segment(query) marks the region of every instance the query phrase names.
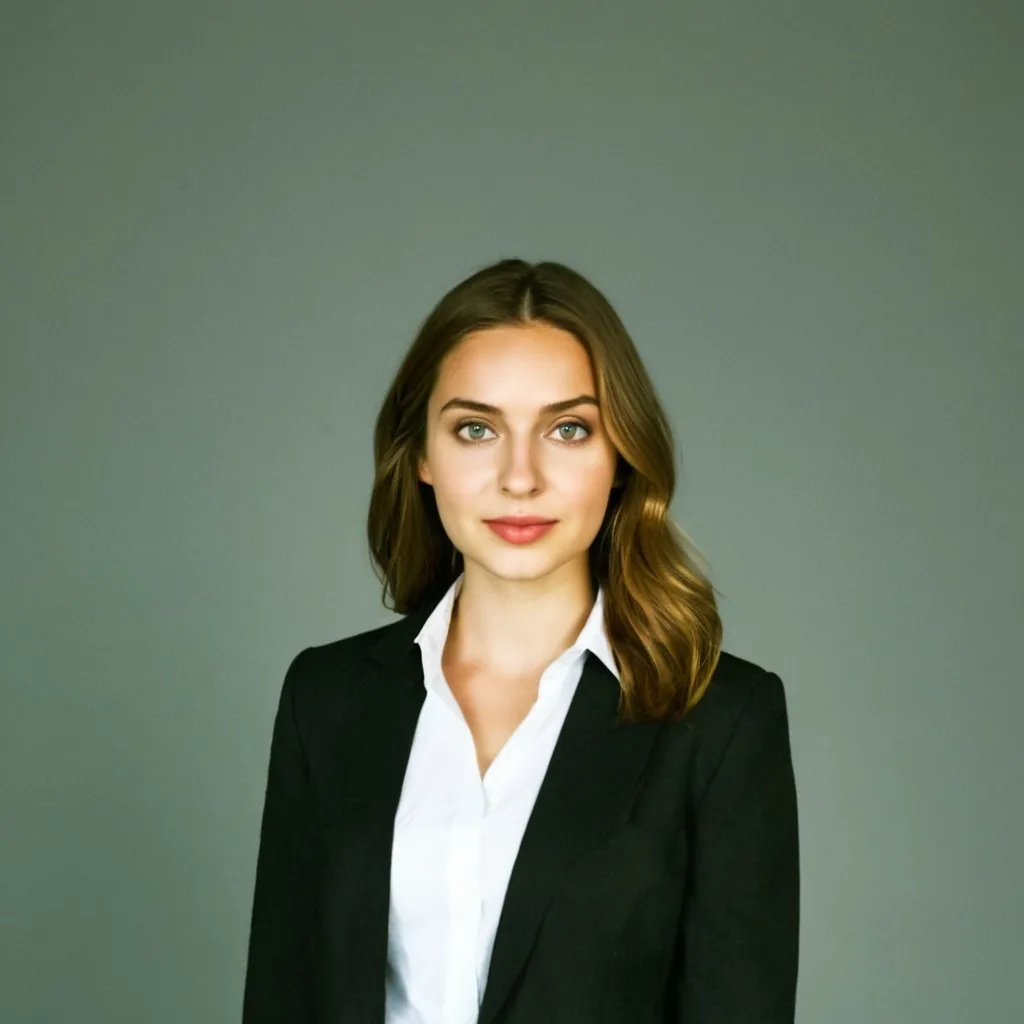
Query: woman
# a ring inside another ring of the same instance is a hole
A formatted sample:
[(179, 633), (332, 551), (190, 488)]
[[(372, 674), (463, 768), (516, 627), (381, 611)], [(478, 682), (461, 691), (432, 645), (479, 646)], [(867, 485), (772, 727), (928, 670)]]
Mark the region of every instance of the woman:
[(273, 732), (255, 886), (244, 1002), (244, 1024), (568, 1024), (766, 1024), (793, 1020), (797, 973), (799, 898), (797, 806), (783, 685), (778, 675), (721, 650), (722, 627), (710, 583), (694, 563), (685, 534), (668, 517), (675, 481), (671, 430), (629, 335), (602, 293), (564, 265), (504, 260), (469, 277), (446, 295), (423, 324), (384, 401), (375, 432), (376, 472), (369, 512), (369, 543), (388, 607), (405, 616), (388, 625), (300, 652), (286, 672)]

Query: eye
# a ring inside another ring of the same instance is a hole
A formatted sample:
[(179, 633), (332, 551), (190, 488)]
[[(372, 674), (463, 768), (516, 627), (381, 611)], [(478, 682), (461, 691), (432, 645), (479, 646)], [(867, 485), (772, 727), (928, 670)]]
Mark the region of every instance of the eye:
[[(574, 428), (581, 429), (586, 432), (586, 436), (589, 436), (589, 428), (587, 424), (577, 419), (572, 421), (567, 421), (557, 425), (555, 431), (561, 431), (565, 428)], [(586, 438), (566, 439), (563, 435), (560, 439), (567, 443), (574, 444), (580, 443)]]
[(462, 435), (462, 431), (467, 428), (473, 428), (486, 430), (489, 429), (486, 425), (479, 421), (466, 420), (459, 423), (455, 428), (455, 435), (466, 441), (474, 442), (482, 439), (479, 434), (467, 437)]
[[(461, 439), (473, 443), (486, 439), (478, 431), (491, 429), (481, 421), (471, 420), (465, 420), (458, 423), (454, 429), (455, 435)], [(587, 423), (580, 420), (570, 420), (559, 424), (554, 428), (554, 432), (563, 432), (567, 428), (585, 431), (585, 436), (581, 438), (567, 438), (564, 433), (557, 439), (568, 445), (580, 444), (590, 436), (590, 429)], [(462, 433), (467, 429), (471, 432), (468, 436)]]

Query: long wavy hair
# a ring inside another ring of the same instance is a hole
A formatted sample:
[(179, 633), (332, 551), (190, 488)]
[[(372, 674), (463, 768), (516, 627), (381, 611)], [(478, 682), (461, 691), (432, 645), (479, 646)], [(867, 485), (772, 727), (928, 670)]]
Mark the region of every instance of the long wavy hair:
[(422, 323), (385, 396), (374, 430), (375, 471), (367, 523), (371, 560), (382, 585), (382, 603), (388, 609), (405, 615), (439, 599), (463, 569), (462, 558), (443, 529), (432, 488), (418, 479), (417, 465), (426, 445), (427, 407), (443, 358), (468, 334), (502, 325), (524, 325), (540, 321), (568, 331), (582, 343), (590, 357), (604, 429), (618, 453), (616, 474), (603, 523), (587, 555), (593, 580), (604, 588), (605, 625), (620, 673), (619, 718), (626, 721), (660, 721), (682, 717), (703, 695), (719, 660), (723, 629), (711, 583), (694, 543), (670, 516), (670, 504), (676, 485), (672, 429), (629, 334), (605, 296), (583, 276), (561, 263), (503, 259), (470, 275), (446, 293)]

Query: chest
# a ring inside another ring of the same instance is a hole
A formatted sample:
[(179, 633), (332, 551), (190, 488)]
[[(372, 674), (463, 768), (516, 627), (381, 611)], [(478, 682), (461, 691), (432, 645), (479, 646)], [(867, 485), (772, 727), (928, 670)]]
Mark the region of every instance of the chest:
[(485, 775), (491, 764), (529, 714), (537, 699), (541, 672), (505, 678), (470, 666), (449, 663), (443, 666), (444, 675), (452, 694), (461, 711), (472, 738), (480, 776)]
[(680, 880), (685, 877), (685, 805), (697, 729), (675, 730), (681, 742), (655, 744), (669, 732), (651, 724), (612, 728), (620, 691), (615, 677), (593, 657), (563, 678), (554, 669), (518, 707), (528, 715), (481, 779), (469, 730), (451, 693), (430, 677), (402, 680), (380, 675), (361, 687), (350, 686), (345, 706), (305, 717), (317, 812), (315, 885), (322, 905), (316, 938), (318, 987), (325, 1020), (385, 1020), (385, 1001), (398, 1014), (406, 991), (435, 1007), (450, 1003), (458, 1017), (493, 1024), (502, 1019), (545, 1020), (530, 1001), (510, 1014), (525, 966), (531, 961), (539, 1006), (549, 1004), (553, 978), (567, 978), (564, 1018), (602, 1020), (600, 1006), (590, 1015), (580, 999), (612, 970), (624, 972), (624, 992), (636, 983), (629, 950), (654, 950), (656, 958), (671, 953)]

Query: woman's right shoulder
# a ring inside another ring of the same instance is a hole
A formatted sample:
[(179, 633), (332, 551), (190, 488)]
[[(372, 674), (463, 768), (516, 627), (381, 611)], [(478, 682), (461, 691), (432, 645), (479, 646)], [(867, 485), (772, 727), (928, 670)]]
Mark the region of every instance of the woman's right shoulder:
[(293, 656), (286, 670), (283, 689), (293, 703), (303, 705), (307, 710), (343, 697), (345, 692), (359, 689), (360, 682), (376, 676), (402, 635), (405, 618), (400, 618), (390, 623), (319, 644), (307, 646)]

